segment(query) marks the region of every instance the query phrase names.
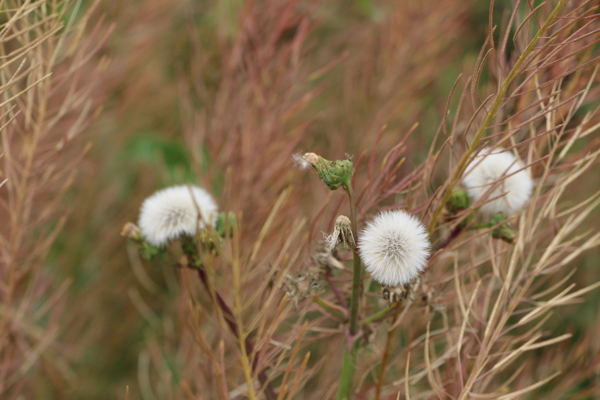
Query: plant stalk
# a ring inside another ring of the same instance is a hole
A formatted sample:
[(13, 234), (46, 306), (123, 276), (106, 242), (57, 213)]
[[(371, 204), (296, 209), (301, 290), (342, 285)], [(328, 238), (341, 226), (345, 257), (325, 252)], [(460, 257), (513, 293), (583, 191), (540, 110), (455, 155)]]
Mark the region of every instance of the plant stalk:
[(317, 296), (313, 296), (312, 298), (313, 302), (314, 302), (322, 308), (333, 316), (339, 319), (344, 322), (347, 321), (347, 317), (342, 314), (329, 305), (327, 302)]
[[(353, 337), (358, 331), (358, 319), (361, 282), (361, 260), (355, 243), (353, 247), (353, 257), (354, 255), (353, 271), (352, 292), (350, 312), (350, 333)], [(358, 233), (354, 200), (354, 195), (351, 183), (349, 181), (345, 187), (349, 197), (350, 209), (350, 216), (352, 232), (355, 242), (358, 237)]]
[[(377, 321), (386, 317), (390, 312), (398, 309), (400, 304), (401, 303), (393, 303), (387, 307), (366, 318), (365, 318), (359, 322), (360, 327), (361, 326)], [(396, 319), (396, 316), (394, 316), (394, 319)]]
[(356, 367), (357, 355), (356, 346), (354, 346), (350, 349), (346, 346), (344, 352), (342, 368), (338, 390), (337, 396), (337, 400), (347, 400), (351, 399), (353, 387), (353, 380), (355, 372)]
[[(338, 400), (351, 399), (353, 388), (353, 382), (356, 366), (358, 347), (354, 339), (358, 333), (359, 329), (358, 321), (359, 307), (361, 288), (361, 274), (362, 270), (360, 257), (355, 243), (354, 242), (353, 249), (354, 260), (353, 271), (352, 292), (350, 308), (349, 342), (344, 352), (343, 362), (337, 396)], [(344, 185), (349, 198), (350, 208), (350, 216), (352, 232), (355, 242), (358, 238), (358, 233), (354, 200), (354, 192), (350, 181), (348, 180)]]

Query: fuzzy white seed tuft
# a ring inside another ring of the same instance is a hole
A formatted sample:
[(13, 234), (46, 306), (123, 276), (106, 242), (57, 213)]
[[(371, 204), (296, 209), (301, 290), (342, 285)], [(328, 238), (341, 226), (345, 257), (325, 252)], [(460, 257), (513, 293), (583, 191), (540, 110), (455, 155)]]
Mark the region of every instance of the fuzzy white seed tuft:
[(533, 183), (528, 169), (524, 169), (522, 163), (515, 158), (513, 154), (500, 148), (493, 150), (485, 147), (473, 160), (466, 170), (462, 181), (470, 198), (475, 202), (482, 200), (499, 197), (481, 206), (481, 210), (485, 213), (493, 214), (501, 212), (509, 216), (521, 209), (529, 201), (533, 188)]
[(168, 188), (157, 192), (145, 200), (141, 208), (139, 222), (139, 226), (146, 240), (154, 246), (162, 246), (172, 239), (184, 235), (196, 235), (197, 228), (201, 229), (207, 226), (215, 226), (218, 208), (211, 195), (203, 189), (195, 186), (180, 185)]
[(311, 167), (311, 163), (303, 157), (303, 155), (299, 153), (293, 155), (293, 157), (294, 165), (301, 170), (305, 170)]
[(430, 244), (426, 228), (417, 218), (401, 210), (381, 212), (366, 227), (361, 233), (359, 240), (359, 250), (361, 258), (367, 270), (375, 280), (384, 285), (393, 287), (410, 283), (414, 279), (422, 272), (426, 265), (429, 256)]

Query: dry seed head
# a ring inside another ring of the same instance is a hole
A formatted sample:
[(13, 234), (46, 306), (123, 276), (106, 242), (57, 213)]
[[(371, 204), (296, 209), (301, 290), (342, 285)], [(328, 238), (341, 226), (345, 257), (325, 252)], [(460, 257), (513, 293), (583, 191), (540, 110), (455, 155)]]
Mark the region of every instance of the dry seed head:
[(344, 265), (336, 258), (333, 255), (329, 245), (326, 241), (319, 241), (316, 248), (311, 255), (311, 257), (313, 260), (314, 264), (320, 268), (326, 269), (328, 268), (345, 269)]
[(284, 284), (287, 296), (293, 300), (296, 308), (298, 307), (299, 303), (307, 298), (318, 294), (322, 289), (319, 283), (319, 269), (308, 269), (310, 270), (300, 272), (296, 275), (286, 274), (283, 283)]
[(382, 300), (386, 300), (390, 304), (402, 301), (408, 299), (412, 302), (416, 301), (415, 300), (415, 295), (419, 288), (421, 279), (417, 278), (413, 282), (402, 285), (393, 287), (389, 286), (382, 286), (381, 291)]
[[(523, 169), (523, 164), (511, 153), (500, 148), (493, 150), (485, 147), (473, 160), (466, 170), (462, 182), (465, 187), (470, 198), (475, 202), (487, 198), (502, 196), (483, 205), (480, 210), (488, 214), (503, 213), (509, 216), (521, 209), (529, 200), (533, 189), (533, 183), (528, 169)], [(487, 191), (491, 192), (486, 196)]]
[(429, 256), (430, 244), (426, 229), (417, 218), (401, 210), (383, 212), (376, 216), (361, 233), (359, 239), (359, 248), (360, 256), (367, 270), (375, 280), (384, 285), (393, 287), (410, 283), (419, 276), (425, 267)]
[(195, 235), (198, 228), (202, 229), (208, 226), (215, 226), (217, 215), (217, 206), (210, 194), (200, 187), (182, 185), (165, 189), (157, 192), (145, 200), (141, 208), (139, 225), (143, 235), (150, 244), (157, 247), (165, 245), (171, 239), (184, 235)]
[(349, 218), (343, 215), (339, 215), (335, 221), (334, 230), (332, 234), (326, 237), (326, 242), (328, 243), (330, 251), (333, 251), (340, 242), (346, 249), (351, 249), (355, 246), (355, 242), (351, 227), (351, 222)]

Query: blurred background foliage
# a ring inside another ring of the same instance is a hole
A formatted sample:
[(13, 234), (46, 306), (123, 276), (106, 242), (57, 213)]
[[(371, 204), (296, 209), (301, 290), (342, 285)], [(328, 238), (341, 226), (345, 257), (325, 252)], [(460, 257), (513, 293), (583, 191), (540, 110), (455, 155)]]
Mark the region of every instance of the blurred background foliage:
[[(41, 399), (91, 399), (124, 398), (127, 385), (130, 389), (129, 398), (155, 398), (139, 371), (148, 368), (149, 360), (139, 355), (146, 349), (160, 349), (171, 369), (173, 386), (180, 372), (174, 354), (167, 353), (183, 327), (177, 317), (179, 302), (176, 273), (155, 267), (145, 271), (119, 232), (125, 222), (136, 220), (142, 200), (161, 187), (188, 182), (211, 188), (218, 199), (227, 169), (207, 147), (193, 147), (197, 118), (207, 118), (218, 102), (228, 101), (218, 96), (226, 83), (223, 79), (247, 3), (241, 1), (137, 0), (127, 2), (101, 1), (97, 15), (116, 28), (97, 56), (110, 58), (110, 63), (94, 95), (102, 111), (83, 137), (94, 146), (79, 167), (76, 183), (64, 199), (71, 215), (47, 259), (46, 268), (57, 287), (66, 280), (72, 280), (65, 295), (58, 344), (67, 359), (72, 375), (54, 374), (50, 368), (36, 377), (35, 398)], [(335, 0), (318, 3), (296, 3), (310, 15), (312, 28), (300, 53), (299, 79), (285, 83), (294, 97), (319, 89), (319, 93), (285, 127), (297, 140), (294, 151), (317, 150), (328, 158), (342, 157), (344, 153), (358, 154), (372, 145), (382, 124), (387, 124), (389, 131), (405, 132), (416, 123), (420, 123), (410, 142), (409, 158), (403, 168), (410, 168), (424, 160), (443, 113), (450, 92), (459, 73), (470, 73), (488, 32), (488, 2), (472, 0), (429, 0), (398, 2), (390, 0), (359, 0), (352, 2)], [(542, 363), (549, 351), (574, 352), (572, 357), (586, 357), (587, 352), (600, 351), (599, 338), (581, 348), (577, 340), (599, 330), (599, 291), (588, 294), (585, 303), (560, 308), (547, 326), (557, 335), (567, 331), (575, 333), (572, 341), (536, 354)], [(579, 261), (572, 281), (581, 285), (600, 280), (599, 251), (594, 249)], [(598, 166), (568, 193), (575, 200), (598, 189)], [(505, 20), (512, 5), (509, 0), (496, 1), (494, 15), (499, 24)], [(291, 26), (279, 40), (292, 40), (299, 27)], [(297, 205), (309, 216), (316, 213), (311, 202)], [(290, 172), (290, 181), (312, 179)], [(587, 227), (597, 229), (598, 211)], [(291, 152), (282, 155), (292, 169)], [(237, 119), (235, 107), (224, 118)], [(204, 135), (220, 134), (207, 127)], [(453, 97), (451, 109), (456, 107), (457, 96)], [(264, 0), (258, 8), (271, 4)]]

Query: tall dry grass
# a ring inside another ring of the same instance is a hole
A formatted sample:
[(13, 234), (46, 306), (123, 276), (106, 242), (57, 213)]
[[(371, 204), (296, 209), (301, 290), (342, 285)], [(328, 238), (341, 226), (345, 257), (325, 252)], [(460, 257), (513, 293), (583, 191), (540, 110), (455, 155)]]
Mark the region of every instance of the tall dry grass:
[(1, 226), (0, 235), (1, 260), (0, 365), (0, 397), (8, 399), (26, 396), (43, 397), (49, 387), (61, 387), (76, 379), (76, 373), (69, 364), (69, 346), (60, 338), (64, 331), (65, 294), (69, 290), (71, 279), (54, 279), (52, 271), (47, 268), (50, 254), (74, 206), (64, 201), (72, 187), (78, 165), (89, 150), (89, 141), (81, 137), (98, 111), (98, 104), (94, 100), (95, 84), (105, 66), (105, 61), (97, 59), (98, 50), (109, 33), (101, 22), (89, 23), (94, 8), (92, 4), (85, 12), (81, 10), (81, 1), (35, 2), (4, 1), (1, 6), (0, 55), (2, 150)]
[[(213, 310), (205, 292), (186, 283), (187, 300), (180, 309), (190, 325), (189, 339), (181, 342), (189, 377), (180, 376), (180, 388), (188, 397), (210, 393), (214, 396), (268, 396), (269, 386), (257, 374), (266, 371), (279, 398), (331, 398), (337, 387), (344, 334), (350, 278), (347, 271), (319, 279), (318, 258), (310, 244), (319, 239), (319, 231), (329, 231), (344, 199), (289, 170), (289, 154), (302, 145), (300, 133), (337, 118), (328, 114), (328, 105), (344, 119), (360, 118), (347, 103), (364, 101), (370, 104), (355, 108), (370, 115), (361, 123), (339, 124), (362, 139), (341, 133), (336, 125), (310, 148), (339, 156), (345, 151), (355, 152), (360, 213), (363, 220), (380, 208), (407, 208), (427, 221), (436, 250), (415, 301), (405, 302), (398, 316), (363, 327), (366, 343), (359, 356), (356, 396), (363, 398), (404, 396), (414, 398), (516, 398), (543, 393), (559, 398), (573, 388), (563, 384), (563, 394), (556, 391), (562, 357), (542, 368), (534, 361), (526, 363), (529, 353), (571, 339), (571, 332), (553, 336), (546, 331), (554, 309), (578, 301), (598, 284), (576, 288), (568, 283), (573, 274), (568, 268), (584, 251), (597, 246), (599, 237), (592, 232), (575, 234), (597, 205), (596, 192), (571, 205), (560, 202), (574, 180), (596, 165), (597, 143), (589, 140), (597, 125), (596, 59), (597, 25), (592, 4), (544, 3), (533, 10), (522, 3), (504, 15), (500, 28), (491, 19), (487, 40), (470, 74), (457, 78), (427, 157), (419, 163), (407, 153), (412, 138), (420, 132), (418, 127), (378, 129), (385, 121), (395, 125), (403, 103), (391, 87), (404, 85), (389, 58), (401, 43), (389, 43), (395, 19), (367, 40), (380, 37), (391, 50), (378, 53), (384, 72), (366, 72), (373, 60), (366, 55), (353, 65), (345, 52), (325, 66), (325, 70), (349, 63), (344, 72), (354, 77), (339, 86), (348, 93), (335, 93), (339, 102), (325, 103), (320, 119), (307, 126), (305, 114), (318, 99), (324, 84), (300, 62), (307, 29), (315, 27), (295, 2), (280, 6), (248, 5), (239, 9), (240, 29), (231, 37), (223, 38), (225, 58), (220, 83), (209, 85), (202, 43), (196, 44), (189, 80), (194, 82), (187, 104), (188, 113), (198, 101), (186, 139), (201, 161), (206, 147), (211, 158), (206, 176), (215, 176), (211, 169), (224, 172), (222, 198), (225, 208), (241, 212), (241, 233), (207, 269), (213, 286), (232, 302), (239, 332), (223, 336), (225, 316)], [(444, 204), (457, 185), (471, 156), (485, 144), (500, 145), (520, 154), (534, 172), (537, 188), (527, 210), (511, 221), (520, 232), (513, 246), (492, 240), (489, 231), (468, 232), (457, 228), (474, 209), (466, 210), (459, 219), (444, 220)], [(376, 285), (366, 281), (373, 291), (363, 299), (362, 310), (380, 310)], [(158, 359), (150, 377), (169, 376), (169, 363)], [(255, 351), (246, 356), (243, 336), (256, 342)], [(568, 377), (582, 385), (591, 376), (583, 373)], [(181, 272), (183, 281), (194, 281), (193, 273)], [(338, 287), (339, 297), (328, 288), (327, 279)], [(402, 46), (421, 46), (420, 41), (402, 41)], [(436, 71), (434, 66), (415, 69), (420, 73)], [(287, 42), (280, 41), (281, 31), (289, 34)], [(589, 363), (593, 370), (598, 360), (592, 356)], [(374, 150), (359, 151), (368, 142)], [(460, 20), (462, 8), (457, 7), (455, 17)]]
[[(3, 101), (27, 89), (4, 105), (2, 195), (7, 224), (3, 231), (2, 369), (5, 394), (17, 398), (272, 398), (334, 398), (346, 339), (351, 272), (321, 269), (328, 255), (319, 251), (319, 241), (339, 214), (349, 214), (344, 194), (324, 189), (314, 174), (292, 168), (292, 153), (311, 150), (331, 159), (353, 155), (360, 224), (382, 208), (406, 208), (428, 224), (435, 251), (417, 293), (398, 310), (364, 325), (355, 384), (356, 398), (506, 398), (591, 399), (597, 397), (598, 350), (594, 258), (599, 238), (592, 222), (597, 216), (597, 73), (598, 10), (593, 2), (557, 1), (494, 4), (487, 24), (487, 4), (454, 0), (410, 2), (311, 2), (289, 1), (197, 3), (154, 0), (132, 5), (101, 3), (98, 10), (118, 26), (103, 49), (112, 59), (94, 92), (86, 91), (99, 56), (87, 61), (84, 43), (102, 43), (92, 29), (99, 13), (73, 19), (73, 28), (58, 30), (70, 12), (45, 2), (6, 7), (7, 21), (19, 17), (21, 25), (2, 25), (18, 36), (3, 42), (3, 49), (32, 49), (30, 59), (18, 72), (17, 61), (4, 67), (3, 82), (21, 83), (3, 91)], [(238, 213), (238, 235), (224, 243), (220, 256), (205, 264), (208, 291), (195, 271), (162, 263), (147, 264), (116, 234), (124, 221), (135, 220), (141, 200), (159, 187), (186, 181), (211, 189), (223, 209)], [(461, 228), (472, 208), (453, 219), (445, 218), (444, 201), (456, 189), (468, 158), (487, 143), (509, 148), (530, 165), (537, 187), (529, 206), (509, 222), (519, 233), (513, 245), (492, 239), (489, 231)], [(378, 285), (365, 276), (361, 312), (363, 320), (385, 308)], [(73, 126), (95, 143), (82, 160), (85, 141), (76, 133), (58, 155), (55, 146)], [(232, 310), (236, 326), (213, 300), (216, 290)], [(73, 189), (62, 191), (76, 162), (81, 168)], [(17, 8), (34, 6), (36, 19), (20, 17)], [(105, 108), (90, 128), (86, 123), (99, 103)], [(68, 217), (61, 234), (56, 233), (63, 216)], [(344, 264), (350, 254), (336, 254)]]

